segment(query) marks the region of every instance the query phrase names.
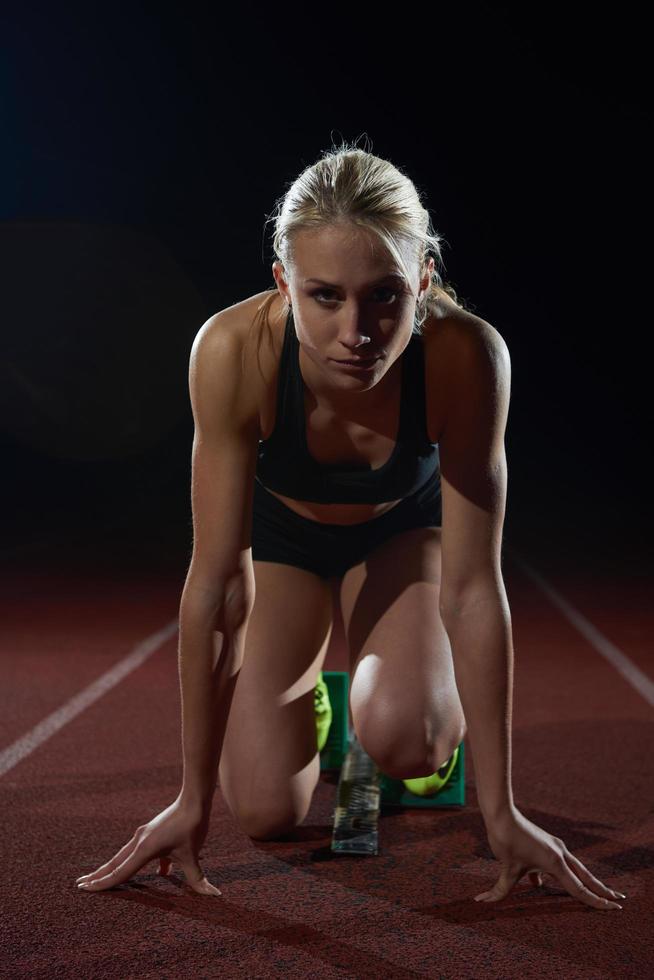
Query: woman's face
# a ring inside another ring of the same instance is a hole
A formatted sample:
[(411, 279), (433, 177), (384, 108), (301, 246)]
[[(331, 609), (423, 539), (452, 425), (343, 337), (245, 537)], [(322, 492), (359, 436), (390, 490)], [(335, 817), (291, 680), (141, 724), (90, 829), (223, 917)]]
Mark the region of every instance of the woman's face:
[[(293, 241), (293, 263), (285, 278), (280, 262), (273, 263), (273, 273), (280, 292), (293, 308), (293, 317), (299, 342), (310, 363), (311, 385), (314, 391), (330, 395), (341, 402), (347, 401), (348, 395), (367, 390), (378, 384), (409, 343), (413, 328), (417, 295), (421, 296), (428, 287), (434, 261), (431, 257), (421, 281), (417, 261), (404, 250), (403, 257), (408, 269), (415, 269), (415, 282), (407, 283), (391, 257), (373, 235), (351, 225), (334, 225), (323, 229), (296, 232)], [(370, 361), (358, 367), (349, 367), (341, 362), (358, 358)]]

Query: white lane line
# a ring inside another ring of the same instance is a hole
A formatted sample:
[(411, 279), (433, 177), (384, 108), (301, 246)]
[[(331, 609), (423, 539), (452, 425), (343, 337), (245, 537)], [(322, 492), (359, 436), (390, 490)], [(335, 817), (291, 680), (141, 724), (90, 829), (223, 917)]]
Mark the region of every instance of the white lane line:
[(568, 620), (585, 638), (623, 677), (650, 705), (654, 706), (654, 682), (645, 674), (616, 646), (554, 589), (550, 584), (510, 547), (504, 543), (503, 548), (529, 578), (531, 578), (558, 608)]
[(0, 752), (0, 776), (4, 775), (69, 722), (115, 686), (127, 675), (140, 665), (178, 631), (178, 618), (141, 642), (124, 658), (75, 696), (40, 722), (28, 732)]

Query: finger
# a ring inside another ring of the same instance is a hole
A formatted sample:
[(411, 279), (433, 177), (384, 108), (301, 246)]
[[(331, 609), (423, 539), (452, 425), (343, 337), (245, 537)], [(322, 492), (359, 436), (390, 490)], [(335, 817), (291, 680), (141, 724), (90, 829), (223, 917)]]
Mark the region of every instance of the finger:
[(210, 883), (204, 874), (197, 861), (190, 859), (180, 861), (185, 878), (187, 883), (192, 889), (200, 894), (213, 895), (219, 896), (223, 893)]
[(493, 902), (501, 900), (508, 895), (511, 890), (523, 873), (522, 869), (518, 873), (514, 872), (510, 872), (508, 868), (503, 867), (498, 881), (492, 889), (475, 897), (475, 901)]
[[(475, 898), (476, 901), (497, 901), (507, 896), (516, 884), (525, 873), (526, 869), (516, 869), (512, 872), (507, 869), (503, 869), (502, 875), (494, 888), (487, 892), (483, 893)], [(533, 886), (538, 887), (543, 887), (543, 877), (540, 869), (532, 869), (527, 872)]]
[[(216, 895), (222, 895), (222, 892), (210, 883), (202, 871), (198, 863), (190, 859), (185, 860), (180, 858), (179, 853), (174, 856), (181, 866), (187, 883), (193, 890), (201, 894)], [(172, 864), (172, 860), (169, 856), (159, 857), (160, 867), (160, 874), (164, 875), (169, 875)]]
[(141, 828), (138, 827), (131, 839), (108, 861), (93, 871), (77, 878), (76, 883), (92, 880), (102, 876), (122, 863), (125, 858), (133, 849)]
[(114, 867), (102, 876), (91, 878), (77, 886), (88, 891), (99, 891), (111, 888), (126, 881), (152, 859), (152, 854), (137, 845), (124, 861)]
[(564, 856), (566, 861), (572, 868), (580, 879), (588, 886), (590, 890), (594, 891), (604, 898), (625, 898), (626, 896), (612, 889), (605, 885), (590, 872), (577, 857), (565, 849)]
[(584, 903), (596, 908), (605, 910), (611, 908), (618, 909), (622, 908), (619, 904), (596, 894), (584, 885), (567, 862), (563, 854), (557, 854), (554, 865), (548, 870), (556, 878), (569, 893)]
[(188, 882), (192, 889), (200, 894), (218, 896), (223, 895), (221, 891), (213, 885), (204, 877), (198, 882)]

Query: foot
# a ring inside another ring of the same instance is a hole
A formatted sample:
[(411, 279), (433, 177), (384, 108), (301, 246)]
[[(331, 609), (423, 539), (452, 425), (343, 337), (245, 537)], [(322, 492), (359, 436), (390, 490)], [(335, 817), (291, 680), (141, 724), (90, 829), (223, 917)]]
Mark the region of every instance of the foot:
[(443, 789), (450, 779), (454, 770), (459, 754), (459, 747), (458, 745), (453, 754), (436, 772), (429, 776), (406, 779), (402, 780), (405, 787), (413, 794), (419, 796), (427, 797), (435, 795)]
[(327, 686), (324, 680), (322, 671), (320, 671), (314, 693), (314, 705), (316, 724), (318, 752), (321, 752), (326, 744), (332, 720), (333, 714)]

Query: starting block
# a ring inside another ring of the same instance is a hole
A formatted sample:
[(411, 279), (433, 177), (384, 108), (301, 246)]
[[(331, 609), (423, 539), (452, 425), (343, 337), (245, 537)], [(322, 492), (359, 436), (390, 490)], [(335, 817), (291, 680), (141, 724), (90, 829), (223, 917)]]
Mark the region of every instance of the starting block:
[(340, 770), (348, 750), (349, 742), (348, 709), (349, 685), (349, 674), (344, 671), (329, 671), (323, 670), (322, 675), (327, 688), (332, 709), (332, 719), (326, 743), (320, 754), (320, 770)]
[(323, 678), (326, 683), (332, 708), (332, 720), (326, 743), (320, 755), (320, 770), (340, 770), (333, 821), (331, 850), (340, 854), (375, 855), (379, 853), (378, 820), (383, 806), (431, 808), (456, 805), (463, 806), (465, 801), (464, 766), (464, 744), (460, 743), (457, 761), (450, 779), (441, 791), (431, 797), (420, 797), (406, 789), (402, 780), (385, 775), (357, 740), (356, 733), (349, 730), (348, 706), (349, 694), (349, 675), (346, 671), (323, 671)]

